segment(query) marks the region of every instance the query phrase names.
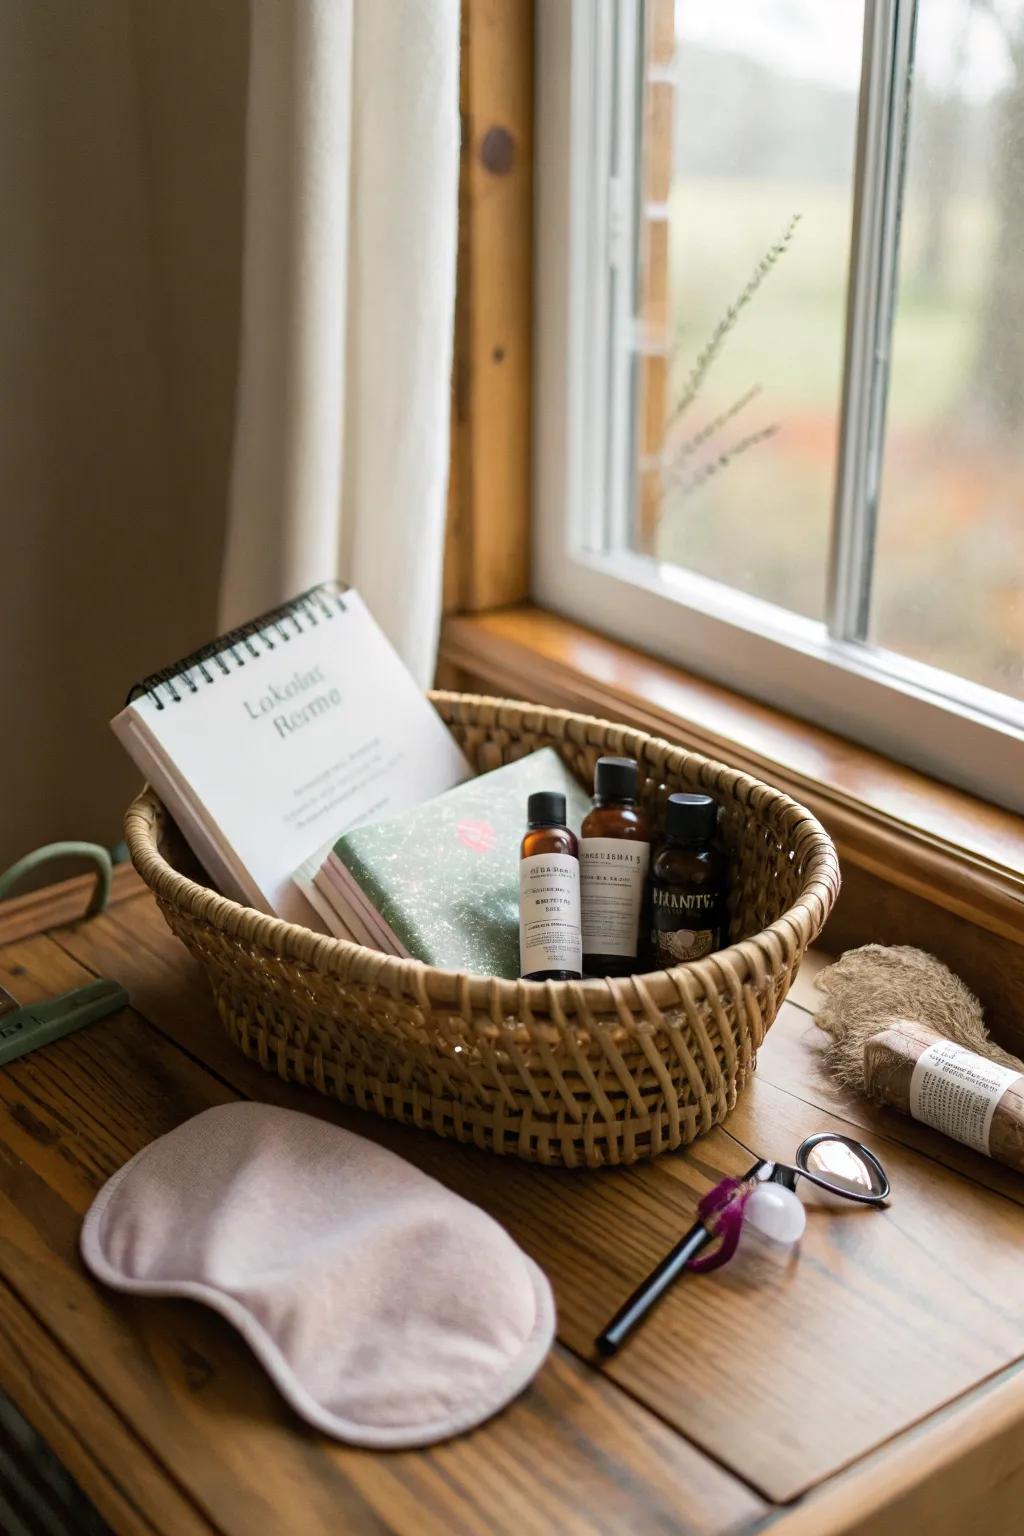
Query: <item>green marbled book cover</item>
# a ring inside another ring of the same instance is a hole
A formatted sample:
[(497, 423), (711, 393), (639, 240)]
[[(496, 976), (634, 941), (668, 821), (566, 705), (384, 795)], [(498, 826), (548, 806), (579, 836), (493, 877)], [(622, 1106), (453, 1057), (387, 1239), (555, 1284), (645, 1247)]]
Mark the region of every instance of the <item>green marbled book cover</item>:
[(515, 979), (519, 970), (518, 904), (520, 843), (526, 829), (527, 799), (536, 790), (560, 791), (566, 795), (568, 824), (576, 833), (592, 802), (553, 748), (545, 748), (519, 760), (466, 781), (430, 801), (385, 822), (351, 830), (334, 844), (334, 853), (412, 956), (438, 966)]

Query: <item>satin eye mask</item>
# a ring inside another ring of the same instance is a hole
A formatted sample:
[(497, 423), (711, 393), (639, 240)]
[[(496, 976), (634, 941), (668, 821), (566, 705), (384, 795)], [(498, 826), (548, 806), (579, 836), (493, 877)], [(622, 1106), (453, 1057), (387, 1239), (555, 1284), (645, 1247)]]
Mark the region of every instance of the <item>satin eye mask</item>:
[(209, 1109), (146, 1147), (105, 1184), (86, 1216), (81, 1235), (82, 1258), (97, 1279), (128, 1293), (194, 1298), (217, 1310), (239, 1330), (291, 1406), (317, 1429), (356, 1445), (379, 1448), (419, 1446), (454, 1435), (484, 1421), (519, 1393), (540, 1367), (552, 1343), (556, 1315), (548, 1280), (494, 1219), (395, 1155), (363, 1138), (304, 1114), (252, 1103), (236, 1103)]

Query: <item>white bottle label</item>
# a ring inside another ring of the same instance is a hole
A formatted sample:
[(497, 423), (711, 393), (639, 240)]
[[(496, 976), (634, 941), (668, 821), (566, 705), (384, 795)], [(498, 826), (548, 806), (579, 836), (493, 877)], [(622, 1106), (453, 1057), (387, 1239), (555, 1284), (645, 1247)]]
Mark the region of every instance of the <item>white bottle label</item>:
[(520, 860), (520, 974), (525, 976), (542, 971), (557, 970), (582, 973), (579, 861), (573, 856), (561, 854), (540, 854)]
[(638, 954), (639, 933), (644, 885), (649, 865), (650, 847), (648, 843), (635, 840), (601, 837), (580, 839), (580, 868), (583, 952), (587, 954), (634, 957)]
[(940, 1041), (929, 1047), (916, 1062), (910, 1084), (910, 1113), (916, 1119), (987, 1155), (992, 1120), (997, 1104), (1009, 1086), (1021, 1077), (1020, 1073), (983, 1058), (951, 1041)]

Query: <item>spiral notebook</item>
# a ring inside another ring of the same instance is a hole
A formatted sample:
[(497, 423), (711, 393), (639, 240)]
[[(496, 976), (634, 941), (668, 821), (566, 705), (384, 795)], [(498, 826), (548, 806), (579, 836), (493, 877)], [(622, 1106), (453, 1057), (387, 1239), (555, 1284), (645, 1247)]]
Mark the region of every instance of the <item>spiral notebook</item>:
[(471, 775), (469, 764), (355, 591), (325, 584), (235, 630), (135, 685), (125, 708), (111, 722), (113, 730), (173, 816), (186, 839), (222, 893), (262, 911), (324, 931), (324, 923), (292, 880), (292, 872), (317, 850), (355, 826), (389, 817), (446, 790)]

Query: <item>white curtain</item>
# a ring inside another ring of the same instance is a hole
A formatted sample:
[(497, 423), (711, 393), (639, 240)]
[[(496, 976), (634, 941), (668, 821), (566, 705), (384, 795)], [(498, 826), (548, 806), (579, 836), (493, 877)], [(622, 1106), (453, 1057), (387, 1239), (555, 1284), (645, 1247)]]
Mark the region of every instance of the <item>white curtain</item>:
[(340, 577), (357, 587), (422, 685), (431, 681), (439, 622), (446, 490), (457, 217), (459, 0), (252, 0), (248, 113), (241, 364), (221, 608), (222, 624), (234, 625), (326, 577)]

